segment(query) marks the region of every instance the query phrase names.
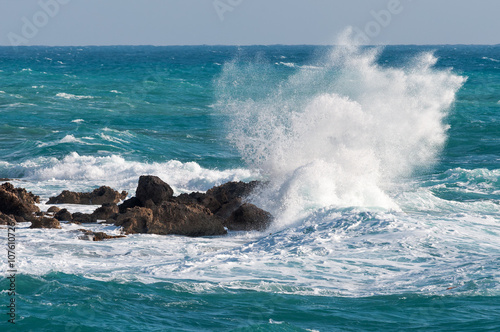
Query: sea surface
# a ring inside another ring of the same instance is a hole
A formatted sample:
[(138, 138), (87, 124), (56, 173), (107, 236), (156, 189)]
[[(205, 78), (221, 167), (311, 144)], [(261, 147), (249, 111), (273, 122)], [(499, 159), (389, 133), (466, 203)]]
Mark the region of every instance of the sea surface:
[[(64, 190), (89, 191), (104, 184), (134, 196), (139, 175), (158, 175), (179, 193), (205, 190), (228, 181), (264, 180), (267, 185), (247, 199), (272, 213), (276, 219), (266, 232), (229, 232), (227, 236), (195, 238), (138, 234), (96, 243), (79, 239), (81, 227), (119, 235), (119, 228), (98, 224), (76, 225), (63, 223), (62, 229), (29, 229), (29, 223), (16, 226), (16, 326), (7, 323), (8, 287), (6, 250), (2, 258), (0, 330), (54, 331), (500, 331), (500, 46), (412, 46), (358, 47), (346, 43), (341, 46), (52, 47), (0, 47), (0, 177), (41, 196), (43, 210), (48, 199)], [(91, 212), (96, 206), (66, 205), (71, 212)], [(0, 228), (2, 247), (7, 244), (7, 228)]]

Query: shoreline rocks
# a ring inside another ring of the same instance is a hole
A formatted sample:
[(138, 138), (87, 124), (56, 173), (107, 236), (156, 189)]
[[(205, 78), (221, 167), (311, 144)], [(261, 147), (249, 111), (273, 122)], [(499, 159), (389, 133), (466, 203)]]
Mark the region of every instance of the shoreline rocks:
[(127, 197), (128, 193), (124, 191), (120, 193), (112, 188), (106, 186), (102, 186), (89, 193), (71, 192), (73, 191), (64, 190), (62, 193), (55, 197), (51, 197), (47, 203), (48, 204), (71, 204), (94, 205), (98, 205), (115, 203), (115, 204), (121, 201)]
[[(229, 182), (212, 188), (205, 193), (196, 192), (175, 196), (172, 188), (157, 176), (143, 175), (139, 179), (135, 197), (125, 200), (120, 205), (116, 204), (126, 198), (127, 192), (120, 192), (105, 186), (101, 187), (89, 193), (78, 193), (65, 190), (60, 195), (50, 198), (48, 204), (101, 204), (92, 214), (76, 212), (72, 214), (66, 209), (60, 209), (56, 206), (51, 206), (45, 214), (34, 204), (40, 202), (40, 198), (22, 188), (14, 188), (9, 182), (0, 186), (0, 224), (7, 224), (13, 221), (32, 221), (31, 228), (61, 228), (60, 221), (76, 223), (95, 223), (99, 220), (121, 227), (124, 234), (142, 233), (164, 235), (177, 235), (194, 237), (205, 236), (217, 236), (227, 234), (227, 230), (236, 231), (262, 231), (269, 227), (273, 219), (271, 214), (250, 203), (245, 202), (246, 197), (259, 187), (260, 182), (254, 181), (249, 183), (239, 182)], [(114, 238), (102, 233), (88, 231), (85, 236), (100, 239)]]

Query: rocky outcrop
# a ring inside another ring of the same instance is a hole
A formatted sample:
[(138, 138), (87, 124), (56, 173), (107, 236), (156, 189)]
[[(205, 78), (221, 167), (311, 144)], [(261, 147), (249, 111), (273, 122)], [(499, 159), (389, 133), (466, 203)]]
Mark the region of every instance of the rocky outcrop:
[(102, 186), (89, 193), (85, 193), (73, 192), (66, 190), (59, 195), (55, 197), (51, 197), (47, 203), (48, 204), (73, 204), (96, 205), (100, 205), (108, 203), (117, 203), (126, 198), (127, 192), (124, 191), (121, 193), (111, 188), (106, 186)]
[(53, 218), (45, 217), (39, 217), (37, 218), (33, 218), (32, 220), (32, 224), (29, 228), (52, 228), (61, 229), (60, 223), (57, 219)]
[(30, 221), (31, 218), (34, 218), (34, 214), (40, 212), (40, 210), (35, 204), (40, 202), (39, 197), (27, 191), (23, 188), (16, 188), (10, 183), (3, 183), (0, 187), (0, 212), (13, 218), (18, 222)]
[(226, 233), (225, 227), (231, 230), (264, 230), (270, 223), (272, 219), (270, 214), (253, 205), (243, 203), (243, 198), (251, 193), (257, 187), (259, 183), (255, 181), (250, 183), (238, 182), (231, 182), (212, 188), (206, 193), (196, 193), (184, 194), (174, 197), (172, 188), (156, 176), (141, 176), (137, 190), (137, 196), (127, 200), (118, 206), (119, 214), (114, 216), (116, 225), (121, 226), (126, 233), (170, 234), (190, 236), (206, 236), (221, 235)]
[(101, 241), (109, 239), (122, 238), (126, 236), (121, 235), (115, 236), (109, 235), (103, 232), (94, 232), (89, 230), (83, 229), (79, 229), (79, 231), (83, 232), (83, 236), (78, 237), (83, 240), (96, 241)]

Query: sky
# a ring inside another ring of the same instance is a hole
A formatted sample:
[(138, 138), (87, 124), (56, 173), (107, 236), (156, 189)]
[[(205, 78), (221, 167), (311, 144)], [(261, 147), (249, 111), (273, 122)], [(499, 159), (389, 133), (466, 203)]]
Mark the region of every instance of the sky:
[(500, 44), (500, 0), (495, 0), (0, 0), (0, 46), (31, 45), (67, 46), (108, 45), (226, 45), (309, 44), (314, 45), (335, 44), (337, 35), (350, 25), (353, 29), (353, 37), (362, 44)]

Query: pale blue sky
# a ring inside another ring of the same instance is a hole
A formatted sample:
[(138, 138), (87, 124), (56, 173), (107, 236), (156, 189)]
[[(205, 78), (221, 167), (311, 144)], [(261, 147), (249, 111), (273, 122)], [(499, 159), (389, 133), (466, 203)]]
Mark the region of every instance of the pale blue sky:
[(355, 26), (358, 40), (371, 44), (500, 44), (500, 0), (241, 0), (0, 0), (0, 45), (175, 45), (230, 44), (242, 45), (257, 44), (331, 44), (335, 42), (335, 36), (347, 26)]

